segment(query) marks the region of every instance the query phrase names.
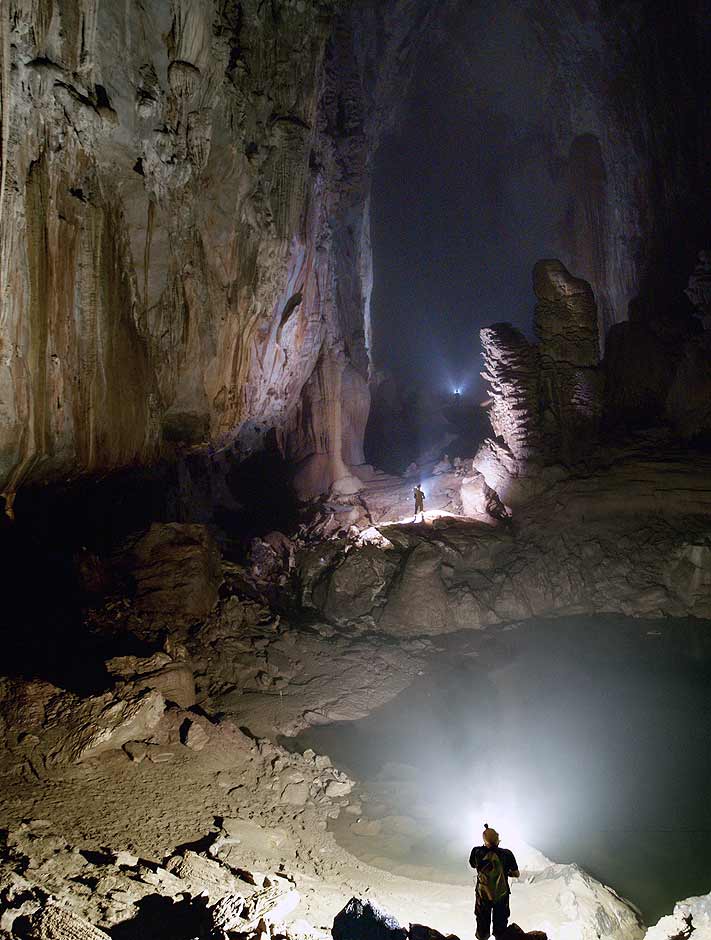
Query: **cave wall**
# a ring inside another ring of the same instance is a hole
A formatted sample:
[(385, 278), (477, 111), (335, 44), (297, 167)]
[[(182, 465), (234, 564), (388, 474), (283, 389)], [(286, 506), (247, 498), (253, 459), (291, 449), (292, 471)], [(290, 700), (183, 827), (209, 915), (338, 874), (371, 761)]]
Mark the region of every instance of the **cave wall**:
[[(398, 81), (405, 80), (411, 47), (430, 15), (421, 0), (345, 4), (335, 0), (260, 2), (256, 0), (129, 0), (121, 5), (87, 0), (14, 0), (2, 6), (2, 177), (1, 181), (3, 313), (0, 322), (0, 490), (11, 496), (22, 484), (153, 461), (178, 446), (233, 442), (258, 443), (262, 429), (277, 429), (283, 449), (317, 450), (316, 440), (298, 440), (297, 404), (325, 349), (337, 357), (340, 369), (367, 381), (371, 269), (368, 214), (369, 158)], [(357, 439), (346, 456), (359, 455)]]
[[(1, 149), (0, 490), (10, 497), (23, 484), (154, 461), (178, 447), (243, 442), (247, 451), (274, 429), (283, 452), (295, 461), (318, 463), (318, 487), (327, 486), (361, 459), (370, 372), (370, 176), (379, 137), (402, 98), (420, 40), (430, 41), (454, 0), (435, 5), (422, 0), (273, 0), (129, 0), (121, 5), (88, 0), (8, 0), (0, 14)], [(552, 67), (548, 140), (552, 170), (568, 198), (561, 234), (569, 267), (590, 282), (598, 301), (601, 331), (626, 316), (627, 302), (641, 292), (659, 307), (689, 273), (697, 250), (708, 242), (709, 102), (696, 94), (710, 76), (708, 0), (691, 0), (664, 11), (638, 0), (569, 3), (528, 0), (521, 5)]]
[(546, 130), (552, 171), (564, 195), (565, 212), (561, 224), (561, 256), (569, 268), (590, 282), (598, 303), (601, 341), (614, 323), (626, 320), (630, 301), (640, 296), (648, 316), (687, 310), (682, 293), (698, 251), (708, 243), (711, 193), (707, 184), (711, 149), (711, 103), (704, 91), (711, 80), (711, 4), (706, 0), (661, 4), (632, 0), (584, 0), (576, 3), (531, 1), (524, 7), (554, 76), (550, 91), (549, 125)]

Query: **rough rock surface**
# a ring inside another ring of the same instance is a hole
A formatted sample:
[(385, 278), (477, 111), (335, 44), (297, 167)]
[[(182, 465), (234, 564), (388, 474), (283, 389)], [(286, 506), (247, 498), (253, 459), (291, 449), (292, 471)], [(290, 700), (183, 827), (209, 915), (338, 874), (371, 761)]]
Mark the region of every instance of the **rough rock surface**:
[(171, 618), (188, 619), (206, 616), (215, 604), (222, 577), (219, 552), (213, 539), (205, 526), (174, 523), (154, 523), (146, 534), (133, 546), (129, 563), (129, 571), (135, 583), (137, 609), (156, 618)]
[(696, 940), (711, 940), (711, 894), (705, 896), (690, 898), (679, 902), (675, 905), (673, 913), (660, 919), (658, 923), (649, 929), (645, 935), (645, 940), (687, 940), (692, 937)]
[(137, 688), (130, 684), (100, 695), (83, 698), (38, 680), (2, 679), (0, 683), (0, 709), (2, 713), (2, 731), (5, 745), (15, 756), (19, 767), (44, 776), (48, 767), (87, 760), (107, 750), (115, 750), (130, 741), (151, 738), (165, 711), (165, 700), (158, 690)]
[(586, 281), (572, 276), (559, 260), (547, 260), (536, 263), (533, 272), (533, 286), (538, 299), (534, 324), (539, 343), (531, 344), (519, 330), (505, 323), (480, 330), (484, 360), (483, 378), (488, 382), (491, 401), (489, 413), (494, 437), (484, 441), (474, 460), (474, 468), (508, 507), (524, 503), (564, 470), (585, 460), (596, 445), (603, 406), (603, 374), (599, 367), (599, 345), (597, 311), (591, 288)]
[(358, 898), (352, 898), (344, 908), (335, 916), (332, 931), (333, 940), (407, 940), (408, 931), (402, 928), (396, 919), (386, 914), (375, 906), (371, 900), (364, 901)]
[(533, 270), (534, 291), (538, 300), (535, 310), (534, 328), (539, 341), (540, 365), (540, 390), (542, 409), (540, 417), (545, 453), (548, 459), (574, 463), (582, 458), (595, 445), (602, 409), (602, 376), (597, 367), (599, 363), (599, 342), (597, 309), (591, 287), (586, 281), (572, 276), (561, 262), (553, 260), (538, 261)]
[[(372, 609), (360, 619), (365, 625), (375, 621), (379, 630), (400, 635), (435, 634), (531, 617), (594, 612), (618, 612), (635, 616), (711, 616), (711, 508), (705, 459), (693, 463), (683, 457), (662, 461), (626, 453), (593, 473), (580, 475), (550, 486), (529, 509), (516, 515), (514, 526), (493, 527), (472, 521), (443, 518), (423, 527), (391, 525), (380, 530), (393, 547), (387, 554), (396, 569), (384, 604), (376, 582), (366, 588), (362, 581), (366, 571), (352, 556), (362, 550), (345, 543), (318, 564), (320, 583), (336, 577), (340, 593), (346, 595), (348, 572), (358, 572), (358, 585), (351, 583), (350, 591), (360, 598), (373, 597)], [(305, 579), (312, 578), (313, 554), (307, 554), (301, 561)], [(328, 597), (328, 587), (304, 600), (318, 607), (320, 597)]]
[(702, 250), (699, 254), (698, 261), (691, 275), (685, 292), (700, 317), (706, 329), (711, 328), (711, 250)]
[[(131, 2), (126, 6), (88, 1), (79, 7), (53, 1), (21, 5), (2, 27), (2, 277), (7, 289), (0, 364), (0, 489), (9, 496), (25, 482), (148, 462), (177, 446), (236, 439), (246, 451), (276, 427), (286, 449), (330, 454), (336, 473), (341, 471), (340, 439), (347, 462), (359, 454), (367, 406), (369, 311), (371, 276), (369, 221), (370, 159), (380, 129), (408, 72), (412, 45), (425, 31), (433, 12), (420, 0), (352, 5), (323, 0), (265, 5), (257, 0), (239, 3)], [(318, 373), (324, 380), (324, 407), (318, 406), (308, 379)], [(296, 417), (298, 402), (309, 417), (307, 434)], [(348, 391), (349, 405), (339, 414), (341, 389)], [(318, 371), (326, 358), (334, 367)]]
[[(2, 926), (8, 936), (30, 936), (41, 940), (93, 940), (107, 935), (200, 938), (264, 935), (260, 923), (269, 924), (271, 935), (287, 939), (323, 937), (325, 928), (335, 937), (439, 939), (443, 934), (421, 924), (433, 916), (444, 931), (455, 926), (461, 936), (471, 919), (471, 888), (398, 878), (357, 864), (324, 836), (319, 846), (306, 832), (304, 838), (320, 851), (321, 859), (301, 860), (291, 852), (293, 840), (287, 826), (261, 825), (245, 819), (228, 819), (207, 841), (213, 844), (200, 854), (186, 849), (167, 859), (154, 859), (129, 851), (98, 851), (69, 843), (48, 820), (35, 819), (10, 828), (0, 846), (0, 899), (3, 905)], [(545, 927), (551, 938), (575, 935), (587, 940), (637, 940), (643, 933), (634, 911), (611, 892), (573, 866), (554, 866), (547, 863), (523, 884), (513, 884), (512, 915), (520, 922)], [(423, 919), (408, 930), (400, 928), (395, 916), (382, 913), (382, 908), (401, 910)], [(256, 848), (269, 868), (263, 875), (246, 863)], [(360, 900), (370, 878), (378, 882), (377, 900)], [(273, 871), (278, 858), (289, 859), (289, 873)], [(301, 913), (322, 926), (321, 930), (294, 918)], [(27, 934), (27, 921), (37, 930)]]

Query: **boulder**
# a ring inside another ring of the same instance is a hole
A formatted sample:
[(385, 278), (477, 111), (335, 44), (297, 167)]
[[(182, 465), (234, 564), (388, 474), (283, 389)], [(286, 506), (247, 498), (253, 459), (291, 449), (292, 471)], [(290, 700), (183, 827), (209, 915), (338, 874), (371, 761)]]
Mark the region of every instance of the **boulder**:
[(158, 653), (146, 658), (131, 656), (117, 657), (107, 661), (106, 666), (110, 673), (133, 683), (136, 688), (158, 689), (167, 701), (173, 702), (183, 708), (191, 708), (196, 702), (195, 684), (192, 669), (186, 662), (173, 660), (167, 653)]
[(135, 582), (135, 605), (138, 610), (152, 615), (181, 621), (198, 619), (207, 615), (215, 605), (222, 580), (221, 562), (219, 550), (206, 526), (175, 523), (153, 523), (147, 533), (133, 545), (130, 562), (130, 572)]
[(227, 935), (231, 931), (241, 931), (243, 922), (242, 915), (245, 905), (245, 899), (240, 894), (227, 895), (216, 902), (208, 911), (212, 930), (211, 935), (221, 938)]
[(110, 750), (119, 749), (129, 742), (140, 741), (149, 738), (162, 718), (166, 703), (160, 692), (154, 689), (136, 689), (129, 686), (118, 694), (110, 693), (79, 700), (68, 692), (58, 696), (48, 709), (42, 744), (47, 750), (47, 763), (54, 764), (80, 762)]
[(459, 940), (454, 934), (444, 935), (433, 928), (419, 924), (410, 924), (409, 929), (409, 940)]
[(675, 905), (672, 913), (661, 918), (656, 925), (649, 928), (643, 940), (686, 940), (692, 936), (695, 940), (711, 940), (711, 894), (703, 896), (690, 898), (679, 902)]
[(369, 614), (384, 603), (391, 580), (397, 568), (397, 557), (375, 545), (366, 545), (362, 548), (352, 547), (335, 567), (329, 570), (314, 587), (312, 596), (314, 605), (330, 620), (336, 622), (352, 621)]
[(506, 931), (501, 936), (500, 940), (526, 940), (527, 937), (530, 940), (548, 940), (548, 936), (545, 932), (537, 931), (525, 932), (517, 923), (510, 923), (507, 927)]
[(30, 919), (29, 930), (25, 936), (30, 940), (109, 940), (109, 935), (93, 925), (88, 921), (69, 910), (50, 900), (45, 903)]
[(499, 520), (509, 519), (509, 513), (495, 490), (489, 486), (483, 474), (474, 470), (471, 475), (463, 478), (460, 487), (460, 496), (463, 514), (466, 516)]
[(203, 856), (191, 850), (186, 850), (183, 854), (171, 857), (165, 866), (167, 871), (183, 881), (194, 895), (205, 893), (213, 904), (227, 895), (240, 895), (240, 887), (237, 880), (228, 868), (217, 861)]
[(209, 742), (210, 738), (210, 734), (205, 726), (207, 722), (199, 722), (193, 719), (186, 719), (181, 729), (181, 739), (185, 746), (195, 751), (201, 751)]
[(332, 928), (333, 940), (407, 940), (407, 930), (401, 927), (395, 918), (383, 912), (369, 900), (365, 901), (354, 897), (346, 905), (335, 917)]
[(388, 596), (387, 602), (378, 621), (379, 629), (385, 632), (400, 635), (424, 635), (448, 632), (457, 628), (448, 617), (448, 598), (446, 589), (441, 577), (443, 557), (440, 549), (426, 542), (421, 542), (410, 552), (402, 572), (397, 579)]
[(253, 894), (247, 899), (242, 915), (244, 923), (243, 930), (254, 930), (261, 921), (272, 924), (282, 922), (300, 903), (301, 897), (289, 881), (278, 876), (270, 876), (264, 889)]

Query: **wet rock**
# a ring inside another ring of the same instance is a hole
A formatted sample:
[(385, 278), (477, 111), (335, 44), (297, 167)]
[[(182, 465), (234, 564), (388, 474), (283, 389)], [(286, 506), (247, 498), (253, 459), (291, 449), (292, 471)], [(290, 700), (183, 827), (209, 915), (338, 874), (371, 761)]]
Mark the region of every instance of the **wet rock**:
[(687, 940), (692, 937), (696, 940), (707, 940), (711, 935), (711, 894), (692, 898), (681, 901), (676, 904), (672, 913), (661, 918), (656, 925), (649, 928), (644, 936), (644, 940)]
[(326, 795), (330, 798), (338, 799), (347, 796), (352, 790), (354, 785), (352, 781), (343, 781), (334, 779), (327, 782), (325, 789)]
[(336, 916), (333, 923), (332, 932), (333, 940), (407, 940), (407, 930), (403, 929), (395, 918), (383, 912), (369, 900), (365, 901), (358, 898), (352, 898), (347, 904)]

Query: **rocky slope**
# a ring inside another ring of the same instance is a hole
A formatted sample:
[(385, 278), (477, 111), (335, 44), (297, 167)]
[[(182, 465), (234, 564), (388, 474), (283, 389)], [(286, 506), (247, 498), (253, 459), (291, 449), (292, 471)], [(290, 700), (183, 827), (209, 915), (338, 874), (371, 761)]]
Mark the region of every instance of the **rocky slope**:
[[(0, 775), (2, 779), (0, 859), (1, 932), (8, 937), (201, 937), (242, 935), (292, 938), (321, 937), (350, 896), (373, 897), (401, 920), (463, 935), (470, 929), (471, 887), (428, 880), (414, 871), (405, 879), (359, 861), (338, 845), (328, 823), (342, 814), (366, 833), (373, 826), (372, 810), (353, 795), (354, 782), (324, 754), (288, 752), (273, 736), (314, 722), (357, 717), (370, 711), (411, 681), (434, 650), (427, 640), (411, 642), (334, 627), (317, 620), (308, 625), (291, 623), (245, 595), (260, 584), (228, 564), (221, 573), (194, 563), (200, 555), (209, 563), (213, 548), (186, 526), (194, 562), (186, 567), (186, 550), (173, 525), (161, 534), (156, 526), (132, 548), (127, 562), (138, 575), (134, 598), (113, 599), (92, 613), (86, 628), (116, 634), (131, 633), (164, 646), (147, 655), (110, 659), (107, 691), (84, 697), (39, 680), (4, 680), (0, 688)], [(641, 937), (638, 914), (611, 891), (572, 865), (557, 865), (529, 851), (523, 858), (524, 878), (514, 888), (512, 914), (519, 923), (562, 940), (572, 931), (586, 940)], [(206, 582), (222, 588), (215, 608), (177, 620), (169, 593), (151, 591), (156, 545), (160, 545), (161, 584), (178, 588), (189, 580), (204, 597)], [(171, 564), (166, 545), (175, 547)]]

